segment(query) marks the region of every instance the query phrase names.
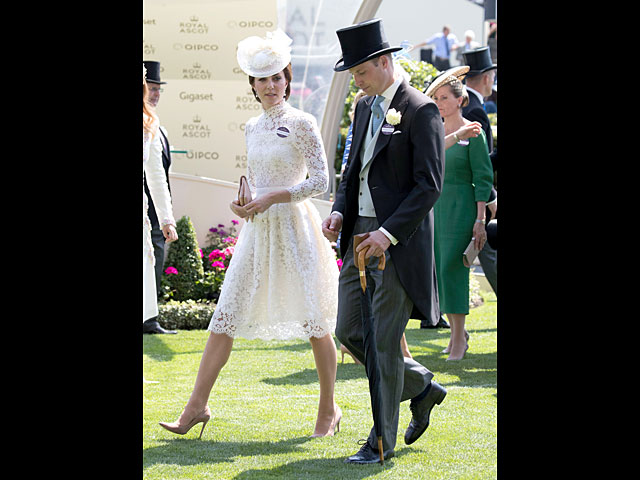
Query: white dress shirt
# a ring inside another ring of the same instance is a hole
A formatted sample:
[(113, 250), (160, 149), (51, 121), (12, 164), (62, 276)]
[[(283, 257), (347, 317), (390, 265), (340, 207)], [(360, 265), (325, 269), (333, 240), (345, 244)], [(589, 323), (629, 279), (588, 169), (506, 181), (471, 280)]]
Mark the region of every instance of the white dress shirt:
[[(364, 144), (360, 152), (361, 158), (361, 164), (359, 192), (359, 216), (375, 217), (376, 215), (367, 181), (370, 167), (373, 150), (382, 126), (386, 122), (383, 120), (380, 124), (375, 132), (371, 133), (372, 127), (372, 115), (367, 128), (367, 133), (364, 140)], [(404, 78), (396, 72), (394, 81), (381, 95), (384, 99), (380, 105), (385, 117), (393, 98), (400, 84)], [(392, 234), (382, 227), (378, 229), (390, 240), (392, 245), (396, 245), (398, 241)], [(339, 212), (331, 212), (336, 214), (343, 215)]]

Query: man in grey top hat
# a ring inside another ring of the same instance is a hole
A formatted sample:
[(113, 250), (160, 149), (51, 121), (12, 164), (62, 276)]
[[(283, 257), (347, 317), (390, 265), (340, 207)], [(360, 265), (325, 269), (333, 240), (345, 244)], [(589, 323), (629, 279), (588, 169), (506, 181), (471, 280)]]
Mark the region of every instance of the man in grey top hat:
[[(337, 30), (343, 56), (334, 67), (335, 71), (350, 71), (356, 83), (366, 94), (356, 105), (351, 148), (345, 170), (329, 217), (322, 224), (323, 232), (330, 241), (335, 241), (340, 231), (343, 263), (339, 279), (338, 316), (335, 334), (360, 362), (365, 362), (362, 324), (360, 314), (360, 280), (353, 256), (353, 235), (369, 232), (368, 238), (361, 243), (358, 250), (368, 247), (367, 257), (386, 257), (386, 269), (377, 271), (378, 258), (373, 259), (367, 268), (367, 284), (373, 287), (372, 305), (381, 378), (380, 382), (383, 401), (383, 458), (393, 457), (397, 435), (400, 402), (411, 399), (412, 419), (405, 433), (405, 443), (410, 444), (416, 441), (428, 427), (431, 409), (444, 399), (447, 390), (432, 380), (434, 374), (414, 359), (402, 356), (400, 341), (412, 311), (415, 307), (435, 324), (439, 316), (433, 249), (433, 206), (441, 193), (444, 164), (444, 128), (438, 108), (430, 98), (411, 86), (394, 69), (391, 53), (402, 48), (389, 46), (379, 18)], [(376, 434), (373, 428), (367, 441), (358, 452), (345, 460), (349, 463), (374, 463), (380, 461)]]
[[(148, 198), (148, 213), (152, 228), (151, 232), (151, 236), (154, 249), (155, 263), (156, 288), (159, 293), (161, 282), (163, 270), (165, 241), (164, 236), (161, 230), (153, 202), (147, 186), (146, 179), (144, 179), (144, 189)], [(167, 83), (160, 80), (160, 63), (156, 61), (143, 61), (144, 65), (147, 70), (146, 78), (149, 92), (148, 97), (149, 103), (155, 108), (159, 102), (161, 90), (160, 86)], [(170, 191), (169, 176), (169, 170), (171, 163), (170, 145), (168, 140), (167, 133), (164, 127), (160, 126), (159, 130), (161, 143), (163, 148), (162, 155), (162, 159), (168, 185)], [(176, 334), (176, 331), (163, 329), (156, 317), (146, 320), (143, 324), (143, 333), (158, 334)]]

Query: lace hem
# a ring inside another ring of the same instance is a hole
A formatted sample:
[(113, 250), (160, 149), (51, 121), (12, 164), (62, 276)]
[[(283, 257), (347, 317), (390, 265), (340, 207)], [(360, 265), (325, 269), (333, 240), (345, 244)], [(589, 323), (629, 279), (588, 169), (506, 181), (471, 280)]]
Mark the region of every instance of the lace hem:
[(235, 315), (223, 312), (219, 313), (216, 311), (213, 315), (207, 330), (217, 334), (225, 334), (232, 338), (240, 337), (245, 339), (278, 340), (287, 340), (303, 338), (308, 339), (312, 337), (321, 338), (329, 334), (333, 334), (335, 329), (331, 327), (328, 321), (322, 323), (327, 323), (327, 326), (322, 326), (316, 322), (300, 324), (298, 329), (289, 327), (286, 330), (275, 327), (268, 330), (237, 319)]

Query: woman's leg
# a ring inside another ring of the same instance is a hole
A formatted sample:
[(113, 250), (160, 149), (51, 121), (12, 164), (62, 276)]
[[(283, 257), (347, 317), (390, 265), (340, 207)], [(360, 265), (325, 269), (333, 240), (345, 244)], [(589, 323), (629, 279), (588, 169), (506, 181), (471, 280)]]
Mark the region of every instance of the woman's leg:
[(336, 377), (337, 365), (337, 352), (333, 338), (331, 334), (328, 334), (320, 338), (314, 337), (310, 337), (310, 341), (314, 356), (320, 387), (320, 394), (317, 419), (314, 431), (314, 435), (320, 436), (333, 433), (334, 423), (334, 419), (337, 420), (337, 407), (334, 401), (334, 389)]
[(401, 341), (401, 349), (403, 353), (403, 356), (409, 358), (413, 358), (411, 354), (410, 353), (404, 332)]
[(449, 348), (449, 355), (448, 360), (459, 360), (463, 358), (468, 346), (465, 334), (465, 324), (466, 314), (447, 314), (451, 329), (451, 336)]
[(198, 414), (206, 407), (210, 393), (217, 378), (222, 368), (226, 363), (230, 355), (233, 343), (233, 338), (225, 334), (219, 334), (211, 333), (209, 337), (202, 356), (193, 391), (183, 413), (180, 418), (184, 417), (188, 418)]

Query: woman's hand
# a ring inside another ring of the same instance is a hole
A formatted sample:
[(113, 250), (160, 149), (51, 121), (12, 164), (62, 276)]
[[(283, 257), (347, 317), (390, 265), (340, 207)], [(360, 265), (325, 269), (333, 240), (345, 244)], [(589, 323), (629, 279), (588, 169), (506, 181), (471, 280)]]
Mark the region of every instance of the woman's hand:
[(482, 130), (482, 126), (479, 122), (475, 121), (461, 127), (455, 132), (460, 140), (465, 140), (469, 138), (478, 136)]
[(170, 243), (177, 240), (178, 239), (178, 235), (174, 225), (169, 224), (162, 226), (162, 231), (165, 238), (166, 243)]
[(254, 215), (266, 211), (274, 203), (273, 196), (270, 192), (254, 199), (243, 207), (249, 215)]
[(482, 249), (485, 243), (487, 238), (485, 224), (480, 222), (475, 221), (473, 228), (474, 246), (478, 251)]
[(245, 220), (249, 221), (253, 219), (253, 215), (249, 215), (246, 210), (246, 206), (240, 206), (238, 200), (233, 200), (235, 201), (231, 202), (230, 207), (234, 214), (241, 218), (245, 219)]

